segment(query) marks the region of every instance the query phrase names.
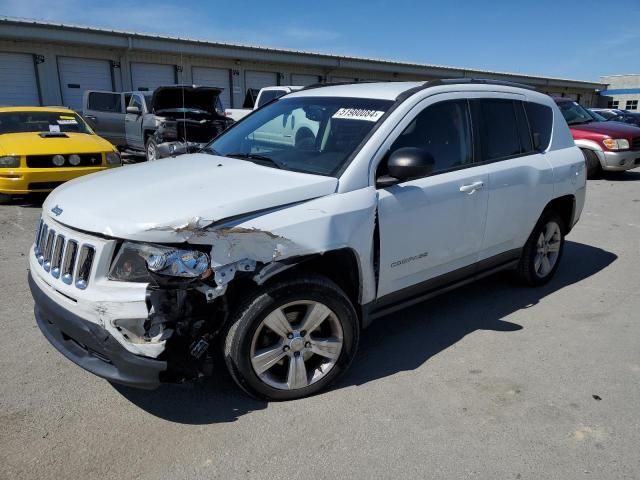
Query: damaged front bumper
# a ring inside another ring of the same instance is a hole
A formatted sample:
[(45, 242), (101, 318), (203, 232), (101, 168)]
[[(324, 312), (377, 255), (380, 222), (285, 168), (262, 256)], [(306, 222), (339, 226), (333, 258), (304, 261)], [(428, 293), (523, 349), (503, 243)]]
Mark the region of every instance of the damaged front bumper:
[(52, 300), (35, 281), (31, 273), (29, 273), (28, 281), (35, 302), (34, 313), (39, 328), (52, 345), (67, 358), (91, 373), (115, 383), (147, 389), (157, 388), (160, 384), (160, 376), (167, 368), (167, 362), (135, 355), (123, 347), (108, 331), (96, 324), (85, 320), (66, 309)]

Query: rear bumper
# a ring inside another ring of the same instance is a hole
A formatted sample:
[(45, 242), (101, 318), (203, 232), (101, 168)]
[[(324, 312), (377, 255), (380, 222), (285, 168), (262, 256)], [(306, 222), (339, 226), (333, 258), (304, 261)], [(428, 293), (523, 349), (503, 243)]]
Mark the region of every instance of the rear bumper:
[(635, 168), (640, 167), (640, 151), (624, 151), (612, 152), (608, 151), (604, 153), (604, 162), (602, 162), (602, 169), (609, 171), (623, 171)]
[(167, 369), (167, 362), (138, 356), (128, 351), (104, 329), (98, 325), (84, 320), (51, 300), (40, 288), (29, 273), (28, 280), (35, 305), (34, 312), (37, 324), (46, 338), (57, 350), (70, 360), (91, 373), (115, 383), (146, 389), (154, 389), (160, 385), (159, 374)]
[(0, 172), (0, 193), (11, 194), (25, 194), (33, 192), (45, 192), (50, 191), (60, 184), (78, 177), (110, 168), (105, 166), (100, 166), (96, 167), (78, 167), (44, 168), (27, 168), (3, 169)]

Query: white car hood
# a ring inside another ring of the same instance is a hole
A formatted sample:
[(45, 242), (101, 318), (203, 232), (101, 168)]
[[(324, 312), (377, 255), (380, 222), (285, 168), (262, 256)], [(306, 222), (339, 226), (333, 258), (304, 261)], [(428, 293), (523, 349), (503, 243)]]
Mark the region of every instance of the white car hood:
[(181, 242), (190, 240), (196, 231), (213, 223), (227, 218), (328, 195), (336, 191), (337, 178), (299, 173), (257, 165), (248, 161), (202, 154), (192, 154), (123, 167), (78, 178), (59, 187), (50, 194), (43, 206), (44, 213), (59, 222), (73, 228), (117, 238), (154, 242)]

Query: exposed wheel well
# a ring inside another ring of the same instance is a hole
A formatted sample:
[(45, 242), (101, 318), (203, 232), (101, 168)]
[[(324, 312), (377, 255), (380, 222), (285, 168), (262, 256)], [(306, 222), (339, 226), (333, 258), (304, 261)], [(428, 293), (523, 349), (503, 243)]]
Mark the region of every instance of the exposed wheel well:
[(568, 233), (572, 227), (573, 219), (575, 208), (575, 197), (572, 195), (567, 195), (553, 199), (547, 205), (544, 211), (552, 210), (558, 213), (564, 222), (566, 230), (564, 233)]

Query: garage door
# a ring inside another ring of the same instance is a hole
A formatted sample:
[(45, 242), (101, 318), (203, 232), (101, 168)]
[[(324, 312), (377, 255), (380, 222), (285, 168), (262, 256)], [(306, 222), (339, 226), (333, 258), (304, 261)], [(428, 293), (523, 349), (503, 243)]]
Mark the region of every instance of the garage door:
[(291, 74), (291, 85), (296, 86), (306, 86), (318, 83), (321, 81), (320, 76), (316, 75), (298, 74)]
[(36, 105), (40, 105), (34, 61), (32, 54), (5, 53), (0, 52), (0, 105), (23, 105), (27, 106)]
[(218, 87), (224, 89), (220, 97), (224, 108), (231, 108), (231, 96), (230, 73), (229, 69), (223, 69), (203, 67), (193, 67), (192, 74), (193, 84), (197, 85)]
[(333, 77), (332, 76), (331, 81), (336, 83), (345, 82), (356, 82), (357, 80), (356, 78), (350, 77)]
[(108, 60), (104, 60), (68, 57), (58, 57), (58, 67), (60, 78), (60, 84), (62, 95), (63, 105), (67, 106), (78, 111), (82, 110), (82, 98), (85, 90), (113, 90), (111, 70), (111, 65)]
[(175, 65), (170, 65), (143, 63), (131, 63), (131, 70), (132, 86), (134, 91), (148, 91), (153, 92), (157, 87), (176, 84), (175, 71)]
[(264, 87), (273, 86), (278, 86), (278, 74), (273, 72), (245, 71), (245, 89), (256, 89), (258, 90)]

